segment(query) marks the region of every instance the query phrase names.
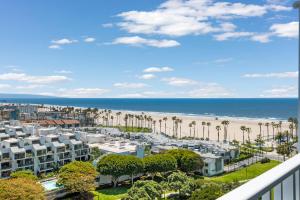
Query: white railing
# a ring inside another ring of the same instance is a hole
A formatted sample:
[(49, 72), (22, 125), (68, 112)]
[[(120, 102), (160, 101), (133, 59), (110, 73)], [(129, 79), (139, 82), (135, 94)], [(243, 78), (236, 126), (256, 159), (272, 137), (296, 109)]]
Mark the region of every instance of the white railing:
[(300, 154), (297, 155), (277, 166), (257, 177), (253, 179), (232, 191), (217, 199), (219, 200), (280, 200), (300, 200), (300, 186), (299, 182), (300, 176)]

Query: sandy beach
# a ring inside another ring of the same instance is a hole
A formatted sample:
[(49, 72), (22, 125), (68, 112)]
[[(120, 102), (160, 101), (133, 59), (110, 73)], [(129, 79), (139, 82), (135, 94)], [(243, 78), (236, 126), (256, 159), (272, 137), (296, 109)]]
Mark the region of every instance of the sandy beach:
[[(224, 140), (224, 127), (221, 122), (225, 120), (229, 121), (227, 128), (227, 140), (231, 141), (234, 139), (239, 141), (243, 141), (243, 135), (241, 129), (241, 125), (251, 129), (249, 136), (251, 141), (255, 140), (260, 131), (260, 127), (257, 123), (262, 123), (261, 130), (262, 136), (266, 137), (269, 129), (270, 138), (273, 134), (273, 128), (271, 123), (273, 122), (277, 125), (280, 121), (279, 120), (259, 119), (236, 118), (228, 117), (219, 117), (197, 116), (180, 114), (166, 113), (146, 112), (124, 111), (111, 111), (110, 118), (113, 116), (113, 122), (111, 118), (109, 123), (114, 125), (118, 124), (125, 125), (125, 121), (124, 118), (126, 114), (136, 115), (151, 116), (152, 122), (155, 121), (155, 132), (160, 132), (160, 125), (159, 120), (161, 120), (161, 132), (165, 132), (172, 137), (173, 133), (173, 122), (172, 117), (177, 116), (175, 117), (183, 122), (178, 124), (177, 135), (180, 136), (180, 125), (181, 127), (181, 137), (190, 136), (195, 136), (201, 139), (204, 134), (204, 138), (208, 138), (208, 131), (210, 140), (217, 140), (218, 136), (216, 126), (220, 126), (221, 130), (219, 130), (220, 140)], [(277, 131), (281, 131), (288, 130), (290, 124), (286, 121), (282, 121), (281, 128), (274, 128), (274, 132), (276, 136)], [(103, 116), (107, 116), (107, 113), (102, 113), (99, 118), (99, 123), (103, 123)], [(195, 125), (190, 128), (189, 125), (193, 121), (195, 121)], [(209, 127), (206, 125), (202, 126), (202, 122), (205, 122), (205, 124), (210, 123)], [(245, 130), (245, 140), (249, 137)], [(166, 123), (166, 130), (165, 127), (165, 121), (162, 119), (166, 117), (167, 118)], [(122, 112), (118, 117), (116, 112)], [(269, 123), (269, 128), (264, 124)]]

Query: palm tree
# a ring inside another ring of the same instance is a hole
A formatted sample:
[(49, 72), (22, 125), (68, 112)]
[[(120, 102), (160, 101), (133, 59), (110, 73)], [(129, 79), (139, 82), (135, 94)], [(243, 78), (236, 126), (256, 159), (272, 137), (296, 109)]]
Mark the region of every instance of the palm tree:
[(244, 133), (246, 129), (246, 127), (245, 126), (241, 126), (240, 128), (242, 132), (243, 138), (243, 145), (244, 143)]
[(208, 141), (210, 138), (210, 134), (209, 127), (212, 125), (210, 124), (212, 123), (208, 122), (205, 124), (207, 125), (208, 133)]
[(120, 127), (120, 118), (121, 112), (117, 112), (116, 114), (117, 118), (117, 123)]
[(113, 126), (113, 122), (114, 116), (111, 116), (111, 124), (112, 122), (111, 126)]
[(181, 138), (181, 129), (182, 119), (179, 119), (180, 131), (180, 137), (178, 138)]
[(205, 136), (205, 128), (206, 122), (202, 122), (203, 132), (203, 138), (202, 136), (203, 140)]
[(261, 138), (262, 123), (260, 121), (258, 124), (260, 129), (259, 134)]
[(161, 126), (162, 120), (160, 118), (159, 121), (160, 132), (161, 134)]
[(221, 129), (221, 128), (218, 124), (216, 127), (218, 138), (218, 143), (219, 141), (219, 136), (220, 134), (219, 133)]
[(225, 120), (220, 123), (223, 125), (224, 129), (224, 141), (227, 141), (227, 128), (229, 124), (229, 121), (227, 120)]
[(125, 129), (127, 129), (128, 123), (127, 125), (128, 121), (128, 114), (125, 114), (124, 120), (125, 124)]
[(192, 121), (192, 123), (194, 130), (194, 140), (196, 135), (195, 134), (196, 121)]
[(250, 136), (251, 128), (246, 128), (246, 129), (248, 136), (248, 140), (250, 144)]
[(191, 136), (191, 129), (193, 125), (192, 123), (189, 123), (190, 133), (190, 138)]
[(271, 122), (272, 129), (273, 131), (272, 132), (273, 136), (273, 140), (275, 140), (275, 129), (276, 125), (275, 122)]
[(176, 116), (174, 116), (172, 117), (173, 125), (173, 137), (175, 134), (175, 124)]
[(298, 129), (298, 119), (296, 118), (294, 118), (293, 122), (294, 120), (295, 129), (295, 133), (296, 131), (295, 135), (297, 135)]
[(155, 127), (156, 123), (156, 120), (152, 120), (154, 121), (152, 122), (153, 124), (153, 128), (155, 134), (155, 130), (156, 126)]
[(167, 134), (166, 127), (166, 122), (168, 118), (166, 117), (163, 118), (163, 119), (165, 123), (164, 124), (165, 128), (164, 126), (165, 130), (165, 134)]
[(281, 130), (282, 126), (282, 121), (279, 121), (278, 126), (280, 131), (282, 131), (282, 128)]
[(266, 124), (265, 122), (265, 126), (267, 127), (267, 140), (269, 140), (269, 125), (271, 125), (267, 122)]
[(289, 129), (290, 129), (292, 138), (293, 138), (294, 130), (294, 118), (290, 117), (289, 119), (288, 117), (288, 122), (290, 122)]

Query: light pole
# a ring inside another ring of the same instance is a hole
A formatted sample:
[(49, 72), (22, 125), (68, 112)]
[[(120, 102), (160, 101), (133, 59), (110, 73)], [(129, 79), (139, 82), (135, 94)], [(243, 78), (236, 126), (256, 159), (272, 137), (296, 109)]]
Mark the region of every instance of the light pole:
[[(300, 102), (299, 98), (300, 92), (300, 80), (299, 76), (300, 68), (300, 54), (299, 56), (300, 50), (300, 43), (299, 38), (298, 39), (298, 121), (300, 120)], [(294, 2), (293, 6), (296, 10), (297, 8), (299, 13), (299, 19), (298, 24), (299, 26), (300, 16), (300, 2), (299, 0), (295, 2)], [(299, 126), (300, 128), (299, 121), (298, 123), (298, 129), (297, 133), (298, 139), (298, 154), (300, 151), (300, 133)], [(300, 32), (300, 28), (298, 28), (298, 32), (299, 34), (298, 34), (299, 36), (298, 37), (300, 36)]]

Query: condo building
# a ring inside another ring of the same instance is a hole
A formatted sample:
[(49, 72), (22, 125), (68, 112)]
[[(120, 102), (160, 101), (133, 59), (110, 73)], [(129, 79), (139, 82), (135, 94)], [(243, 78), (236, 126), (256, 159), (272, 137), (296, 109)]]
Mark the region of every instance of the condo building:
[(38, 132), (26, 127), (18, 126), (5, 125), (0, 128), (0, 178), (8, 178), (13, 171), (22, 170), (32, 170), (35, 174), (46, 173), (58, 168), (74, 160), (83, 161), (87, 161), (89, 158), (89, 146), (84, 142), (79, 139), (79, 134), (66, 132), (55, 132), (54, 129), (48, 130), (42, 129), (41, 134), (33, 134)]

